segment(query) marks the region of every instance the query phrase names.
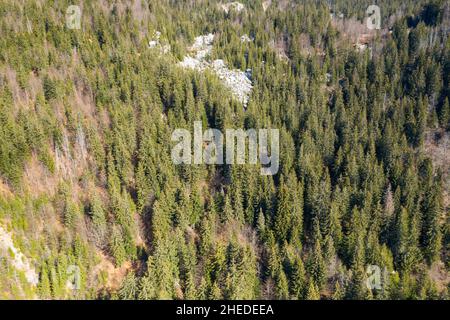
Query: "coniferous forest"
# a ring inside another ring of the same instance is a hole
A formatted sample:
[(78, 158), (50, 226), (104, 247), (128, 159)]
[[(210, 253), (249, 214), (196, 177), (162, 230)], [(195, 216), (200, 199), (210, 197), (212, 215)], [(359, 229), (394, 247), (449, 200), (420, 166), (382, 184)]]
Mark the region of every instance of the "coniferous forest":
[[(0, 299), (308, 299), (389, 299), (445, 300), (449, 298), (450, 238), (450, 2), (443, 0), (264, 0), (179, 0), (62, 0), (1, 0), (0, 5)], [(279, 129), (279, 170), (273, 175), (261, 175), (259, 164), (174, 164), (171, 157), (173, 131), (181, 127), (191, 132), (199, 120), (205, 128)], [(368, 28), (366, 9), (371, 5), (380, 7), (379, 28)], [(72, 4), (81, 9), (78, 16), (68, 9)], [(72, 17), (79, 18), (78, 25), (67, 23)]]

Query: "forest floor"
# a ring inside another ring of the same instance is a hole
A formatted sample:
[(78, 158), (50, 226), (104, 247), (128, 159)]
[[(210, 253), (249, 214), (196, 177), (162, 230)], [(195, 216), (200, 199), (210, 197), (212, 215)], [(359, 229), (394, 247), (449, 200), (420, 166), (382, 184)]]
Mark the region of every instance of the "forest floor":
[(434, 165), (442, 170), (444, 182), (443, 185), (443, 202), (444, 212), (450, 210), (450, 133), (443, 131), (433, 130), (429, 130), (426, 134), (424, 146), (425, 153), (430, 157)]

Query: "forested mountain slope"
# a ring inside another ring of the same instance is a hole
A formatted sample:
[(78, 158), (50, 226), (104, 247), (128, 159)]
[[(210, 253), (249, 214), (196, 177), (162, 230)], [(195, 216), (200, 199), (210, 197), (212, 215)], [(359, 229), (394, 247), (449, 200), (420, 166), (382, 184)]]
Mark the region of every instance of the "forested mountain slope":
[[(241, 6), (226, 6), (227, 1), (205, 0), (53, 1), (4, 0), (0, 2), (0, 298), (93, 299), (448, 299), (449, 278), (449, 184), (450, 6), (448, 1), (375, 1), (381, 8), (381, 30), (369, 30), (362, 18), (372, 1), (341, 0), (333, 1), (240, 1)], [(171, 159), (171, 133), (178, 127), (192, 131), (194, 121), (202, 121), (204, 128), (276, 128), (280, 130), (280, 169), (275, 176), (263, 176), (256, 165), (174, 165)], [(197, 36), (214, 35), (207, 61), (222, 60), (229, 75), (246, 73), (251, 81), (248, 102), (237, 98), (233, 88), (210, 67), (203, 70), (188, 68), (179, 63), (191, 55)], [(81, 7), (81, 29), (69, 29), (66, 23), (66, 10), (73, 3)], [(382, 272), (381, 288), (368, 289), (369, 266), (378, 266)]]

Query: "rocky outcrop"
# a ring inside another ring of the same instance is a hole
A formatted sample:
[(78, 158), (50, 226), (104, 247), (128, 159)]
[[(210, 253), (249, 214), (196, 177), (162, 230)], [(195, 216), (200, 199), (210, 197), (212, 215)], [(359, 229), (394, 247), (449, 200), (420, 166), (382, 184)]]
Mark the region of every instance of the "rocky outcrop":
[(211, 70), (222, 80), (225, 86), (229, 88), (236, 99), (243, 103), (244, 107), (247, 105), (252, 89), (251, 74), (251, 70), (243, 71), (235, 69), (229, 69), (223, 60), (219, 59), (213, 61), (209, 60), (212, 49), (212, 44), (214, 40), (214, 34), (209, 34), (197, 37), (196, 37), (193, 44), (189, 49), (192, 55), (185, 56), (183, 60), (178, 64), (183, 67), (200, 71)]
[(15, 247), (12, 239), (12, 235), (0, 226), (0, 256), (2, 256), (9, 260), (12, 266), (19, 271), (23, 271), (27, 280), (31, 285), (36, 286), (39, 281), (37, 273), (31, 265), (27, 257), (24, 256), (19, 249)]
[(235, 1), (236, 2), (232, 2), (224, 4), (220, 4), (220, 6), (225, 13), (229, 13), (230, 11), (231, 10), (235, 10), (233, 11), (239, 12), (243, 11), (245, 8), (244, 4), (243, 4), (239, 2)]
[(160, 36), (161, 38), (161, 32), (157, 31), (153, 34), (152, 40), (149, 41), (148, 46), (151, 49), (159, 49), (160, 53), (162, 54), (166, 54), (170, 52), (171, 48), (171, 47), (169, 44), (161, 43)]

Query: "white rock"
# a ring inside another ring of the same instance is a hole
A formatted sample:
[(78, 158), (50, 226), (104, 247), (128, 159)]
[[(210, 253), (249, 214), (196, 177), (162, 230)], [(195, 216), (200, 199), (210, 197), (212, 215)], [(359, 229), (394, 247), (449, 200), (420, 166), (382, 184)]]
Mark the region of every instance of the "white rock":
[(239, 2), (235, 1), (236, 2), (225, 3), (227, 4), (222, 4), (220, 5), (223, 10), (227, 13), (229, 13), (230, 9), (237, 11), (235, 12), (240, 12), (245, 9), (245, 5)]
[(361, 52), (367, 49), (367, 45), (366, 44), (362, 44), (358, 43), (354, 46), (356, 46), (357, 51)]
[(182, 67), (193, 69), (198, 69), (202, 63), (202, 62), (195, 58), (193, 58), (189, 56), (185, 56), (183, 60), (183, 61), (179, 62)]
[(212, 49), (212, 44), (214, 40), (214, 34), (211, 33), (206, 35), (196, 37), (194, 40), (194, 42), (190, 49), (194, 51)]
[(155, 30), (152, 40), (149, 41), (148, 47), (151, 49), (159, 48), (161, 54), (166, 54), (170, 52), (171, 48), (172, 47), (168, 44), (161, 44), (160, 39), (161, 35), (161, 32)]
[(27, 280), (31, 285), (36, 286), (39, 282), (37, 273), (31, 265), (27, 257), (23, 255), (19, 249), (15, 247), (12, 238), (11, 234), (7, 232), (0, 226), (0, 254), (4, 254), (8, 258), (11, 260), (11, 264), (19, 271), (23, 271)]
[(246, 34), (244, 34), (240, 39), (242, 43), (246, 42), (250, 42), (254, 40), (252, 39)]
[(219, 77), (232, 92), (235, 96), (240, 101), (245, 105), (247, 104), (252, 88), (252, 84), (246, 72), (245, 73), (239, 70), (231, 70), (226, 67), (224, 61), (219, 59), (220, 60), (215, 60), (212, 64), (212, 68)]
[(212, 50), (212, 45), (214, 38), (214, 34), (207, 34), (209, 35), (200, 36), (195, 38), (194, 43), (190, 48), (192, 54), (184, 57), (184, 59), (178, 64), (183, 67), (200, 71), (208, 69), (213, 71), (223, 82), (225, 86), (229, 88), (235, 97), (246, 106), (247, 105), (252, 88), (251, 77), (251, 70), (248, 69), (245, 73), (239, 70), (234, 70), (228, 69), (225, 63), (222, 59), (218, 59), (211, 62), (208, 59)]
[(264, 13), (265, 11), (266, 13), (266, 11), (271, 4), (271, 0), (266, 0), (268, 1), (263, 1), (262, 5)]

